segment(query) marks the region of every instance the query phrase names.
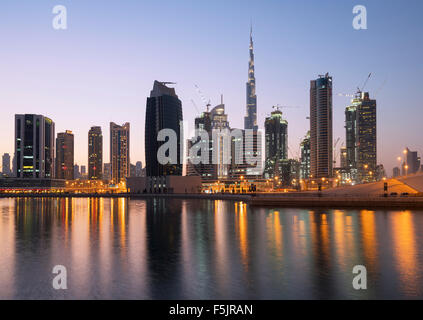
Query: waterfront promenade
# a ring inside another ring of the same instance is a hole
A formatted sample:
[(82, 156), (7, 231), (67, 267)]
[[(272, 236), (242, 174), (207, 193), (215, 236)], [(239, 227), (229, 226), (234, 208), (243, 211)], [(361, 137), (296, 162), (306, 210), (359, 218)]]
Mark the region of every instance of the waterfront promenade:
[[(204, 193), (200, 194), (147, 194), (113, 193), (108, 194), (100, 193), (10, 193), (0, 194), (0, 198), (115, 198), (142, 199), (179, 199), (220, 200), (241, 201), (249, 204), (253, 206), (272, 207), (313, 208), (350, 208), (373, 209), (423, 209), (423, 175), (414, 175), (409, 177), (405, 177), (372, 183), (338, 188), (328, 189), (321, 192), (310, 191), (300, 192), (274, 193), (236, 194), (220, 193), (208, 194)], [(388, 191), (385, 198), (383, 187), (385, 182), (388, 184)]]

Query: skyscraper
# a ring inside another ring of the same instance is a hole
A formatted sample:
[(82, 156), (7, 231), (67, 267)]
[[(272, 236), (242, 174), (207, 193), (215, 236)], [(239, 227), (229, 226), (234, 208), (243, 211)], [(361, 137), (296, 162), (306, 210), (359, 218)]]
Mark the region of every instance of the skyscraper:
[(93, 126), (89, 131), (88, 136), (88, 180), (98, 180), (102, 179), (103, 157), (103, 139), (101, 127), (97, 126)]
[[(207, 111), (202, 113), (201, 116), (195, 118), (195, 130), (198, 135), (189, 140), (188, 141), (188, 150), (187, 176), (200, 176), (202, 180), (212, 180), (217, 179), (217, 165), (213, 163), (213, 147), (212, 124), (211, 114), (207, 107)], [(204, 141), (200, 135), (203, 135), (208, 134), (208, 142)], [(190, 150), (192, 150), (192, 154), (190, 154)], [(194, 145), (198, 148), (193, 148)]]
[(130, 172), (130, 123), (125, 123), (124, 125), (120, 126), (112, 122), (110, 125), (110, 152), (111, 174), (111, 179), (115, 184), (119, 183), (129, 176)]
[[(228, 177), (230, 154), (230, 132), (229, 123), (227, 119), (227, 114), (225, 114), (225, 108), (222, 95), (221, 103), (213, 108), (210, 112), (208, 109), (195, 119), (195, 130), (203, 130), (208, 133), (209, 144), (206, 146), (202, 145), (201, 138), (196, 136), (195, 139), (188, 140), (188, 149), (191, 149), (193, 145), (195, 145), (203, 150), (207, 149), (207, 155), (204, 156), (209, 160), (205, 163), (201, 160), (201, 156), (204, 157), (198, 149), (197, 154), (191, 155), (188, 162), (187, 169), (187, 175), (196, 175), (201, 176), (202, 180), (210, 180), (223, 179)], [(225, 142), (227, 145), (225, 148)]]
[(250, 45), (249, 49), (250, 57), (249, 61), (248, 80), (246, 84), (246, 102), (247, 114), (244, 119), (244, 129), (249, 129), (258, 130), (257, 119), (257, 107), (256, 84), (255, 74), (254, 57), (254, 50), (252, 34), (252, 27), (250, 33)]
[(418, 155), (417, 151), (412, 151), (407, 147), (404, 152), (405, 156), (405, 163), (403, 166), (403, 173), (404, 175), (417, 173), (420, 169), (421, 161), (421, 159)]
[(138, 177), (142, 177), (143, 175), (143, 170), (142, 163), (141, 161), (137, 161), (135, 165), (136, 167), (136, 172), (135, 176)]
[(54, 153), (55, 127), (54, 122), (50, 119), (41, 115), (29, 114), (17, 114), (15, 117), (15, 156), (14, 173), (16, 178), (54, 178)]
[(280, 177), (281, 171), (281, 160), (288, 160), (288, 122), (282, 118), (282, 112), (277, 109), (271, 113), (271, 116), (266, 118), (265, 123), (265, 178), (272, 178), (276, 176)]
[(358, 92), (355, 98), (351, 101), (351, 105), (346, 108), (345, 113), (346, 143), (347, 152), (346, 157), (346, 165), (351, 171), (353, 179), (358, 183), (372, 181), (376, 178), (375, 174), (377, 165), (377, 134), (376, 101), (369, 98), (369, 92)]
[(103, 179), (105, 180), (109, 180), (107, 181), (111, 180), (111, 164), (109, 163), (105, 163), (103, 166)]
[(341, 168), (345, 168), (349, 167), (347, 166), (348, 160), (347, 162), (348, 156), (347, 158), (348, 153), (347, 151), (347, 147), (341, 147), (340, 150), (340, 166)]
[[(181, 140), (182, 134), (180, 126), (183, 119), (182, 110), (182, 104), (175, 92), (175, 89), (167, 87), (166, 83), (155, 81), (154, 85), (149, 97), (147, 97), (145, 131), (145, 146), (146, 168), (146, 173), (148, 177), (155, 177), (159, 176), (176, 175), (181, 176), (183, 170), (182, 166), (183, 144), (181, 146)], [(176, 147), (177, 152), (176, 159), (170, 159), (170, 163), (162, 164), (157, 159), (160, 146), (164, 144), (164, 141), (158, 141), (158, 134), (163, 129), (172, 130), (176, 135)]]
[(225, 161), (230, 158), (230, 147), (226, 148), (225, 143), (230, 143), (230, 139), (227, 138), (230, 133), (230, 127), (228, 119), (228, 116), (225, 112), (225, 105), (223, 101), (223, 94), (221, 97), (221, 103), (213, 108), (210, 113), (212, 130), (219, 131), (218, 135), (213, 138), (218, 141), (212, 141), (215, 143), (217, 154), (216, 153), (217, 173), (217, 179), (224, 179), (228, 177), (229, 173), (229, 161)]
[(81, 178), (80, 167), (78, 164), (75, 164), (74, 167), (74, 179), (79, 179)]
[(323, 76), (321, 74), (317, 80), (312, 80), (310, 86), (310, 129), (311, 175), (315, 178), (327, 178), (332, 176), (333, 164), (333, 129), (332, 124), (333, 120), (332, 111), (332, 78), (327, 74)]
[(3, 175), (10, 176), (11, 176), (12, 172), (11, 173), (10, 160), (11, 159), (9, 153), (4, 153), (2, 157), (2, 171)]
[(308, 131), (307, 134), (300, 144), (301, 163), (300, 164), (300, 179), (309, 179), (310, 177), (310, 170), (311, 166), (310, 161), (311, 163), (310, 156), (310, 131)]
[(68, 130), (63, 133), (58, 133), (56, 141), (56, 179), (74, 180), (74, 136), (72, 132)]

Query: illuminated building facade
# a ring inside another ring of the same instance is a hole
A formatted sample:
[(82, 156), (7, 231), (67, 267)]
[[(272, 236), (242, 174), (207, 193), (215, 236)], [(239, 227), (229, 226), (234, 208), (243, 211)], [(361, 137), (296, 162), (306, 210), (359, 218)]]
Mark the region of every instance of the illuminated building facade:
[(357, 173), (352, 175), (353, 179), (358, 183), (373, 181), (376, 179), (377, 157), (377, 124), (376, 101), (369, 98), (369, 92), (358, 92), (355, 98), (351, 101), (351, 105), (346, 108), (345, 113), (346, 142), (347, 154), (347, 167), (352, 171)]
[(223, 102), (223, 96), (221, 97), (221, 103), (212, 109), (210, 113), (211, 123), (212, 130), (219, 131), (219, 134), (212, 138), (218, 141), (213, 141), (218, 154), (215, 155), (217, 164), (216, 173), (218, 179), (224, 179), (228, 177), (229, 173), (229, 161), (223, 160), (230, 157), (230, 148), (225, 146), (225, 143), (229, 144), (231, 140), (226, 138), (230, 133), (230, 127), (227, 114), (225, 112), (225, 105)]
[(250, 44), (249, 49), (250, 57), (249, 62), (248, 77), (248, 81), (246, 84), (246, 90), (247, 114), (244, 119), (244, 129), (251, 129), (256, 131), (258, 130), (257, 119), (257, 107), (256, 84), (255, 74), (254, 55), (254, 48), (252, 34), (252, 29), (251, 27), (250, 36)]
[(288, 159), (288, 122), (282, 118), (282, 113), (280, 110), (276, 110), (271, 113), (271, 116), (266, 118), (265, 123), (265, 165), (264, 176), (267, 180), (269, 178), (273, 178), (276, 176), (280, 176), (281, 172), (278, 169), (280, 161)]
[(259, 131), (251, 130), (246, 131), (246, 130), (235, 129), (231, 131), (231, 157), (231, 163), (229, 169), (229, 178), (238, 180), (243, 177), (248, 178), (261, 178), (263, 173), (263, 168), (261, 150), (261, 135)]
[(32, 178), (49, 179), (54, 178), (54, 164), (55, 126), (54, 122), (50, 119), (41, 115), (29, 114), (19, 114), (15, 116), (15, 153), (14, 174), (16, 178)]
[(346, 147), (341, 147), (340, 152), (340, 167), (342, 168), (346, 168), (348, 167), (347, 162), (348, 157), (347, 156), (348, 152)]
[(111, 179), (113, 183), (117, 184), (121, 182), (129, 176), (130, 171), (130, 123), (125, 123), (124, 125), (120, 126), (112, 122), (110, 125), (110, 152), (111, 174)]
[(103, 157), (103, 137), (101, 127), (97, 126), (93, 126), (89, 131), (88, 136), (88, 180), (98, 180), (102, 179)]
[(301, 155), (300, 162), (300, 179), (309, 179), (310, 177), (310, 132), (309, 130), (306, 136), (302, 141), (300, 145), (300, 157)]
[(405, 150), (405, 162), (402, 167), (403, 173), (403, 175), (413, 174), (417, 173), (420, 169), (421, 162), (421, 158), (418, 156), (418, 152), (416, 151), (412, 151), (407, 147)]
[(74, 136), (72, 132), (68, 130), (62, 133), (58, 133), (56, 141), (56, 179), (73, 180), (74, 178)]
[(332, 176), (333, 166), (333, 122), (332, 99), (332, 78), (327, 74), (314, 80), (312, 80), (310, 86), (310, 150), (311, 172), (314, 178), (328, 178)]
[[(213, 163), (213, 142), (211, 113), (208, 110), (202, 113), (200, 117), (195, 118), (195, 129), (198, 134), (199, 135), (189, 140), (188, 141), (188, 151), (187, 176), (200, 176), (202, 181), (207, 180), (212, 180), (217, 179), (217, 165)], [(201, 133), (208, 135), (208, 141), (202, 139)], [(204, 151), (206, 155), (201, 154)], [(192, 149), (191, 154), (189, 154)]]

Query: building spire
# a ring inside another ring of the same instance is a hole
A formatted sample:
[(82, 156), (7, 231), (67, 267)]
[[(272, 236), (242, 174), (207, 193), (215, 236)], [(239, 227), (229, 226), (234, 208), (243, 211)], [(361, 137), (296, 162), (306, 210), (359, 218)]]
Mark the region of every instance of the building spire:
[(247, 99), (246, 108), (247, 114), (244, 120), (244, 129), (251, 129), (258, 130), (257, 121), (257, 107), (256, 86), (255, 71), (254, 54), (253, 39), (252, 35), (253, 31), (252, 23), (251, 21), (250, 30), (250, 37), (249, 56), (250, 54), (248, 73), (248, 81), (246, 85), (247, 87)]

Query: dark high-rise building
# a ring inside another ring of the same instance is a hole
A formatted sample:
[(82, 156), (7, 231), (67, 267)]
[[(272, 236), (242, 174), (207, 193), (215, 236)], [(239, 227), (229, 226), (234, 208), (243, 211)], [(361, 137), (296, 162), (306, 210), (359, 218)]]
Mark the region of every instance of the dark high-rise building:
[(12, 174), (10, 165), (11, 163), (11, 158), (9, 154), (10, 153), (5, 153), (2, 157), (2, 171), (3, 175), (7, 176), (11, 176)]
[(143, 172), (142, 163), (141, 161), (137, 161), (135, 167), (136, 165), (136, 177), (141, 177), (143, 176)]
[(302, 141), (300, 145), (301, 160), (300, 165), (300, 179), (309, 179), (310, 175), (310, 161), (311, 163), (310, 156), (310, 132), (309, 130), (307, 134), (305, 137)]
[(103, 137), (101, 127), (97, 126), (93, 126), (89, 131), (88, 136), (88, 180), (98, 180), (102, 179), (103, 157)]
[(393, 178), (399, 177), (401, 174), (400, 168), (396, 167), (394, 167), (393, 170)]
[(280, 110), (276, 110), (271, 113), (271, 116), (266, 118), (265, 123), (265, 169), (264, 174), (265, 178), (272, 178), (276, 176), (280, 176), (280, 164), (282, 160), (288, 160), (288, 122), (282, 118), (282, 113)]
[(74, 179), (79, 179), (81, 178), (80, 167), (78, 164), (75, 164), (74, 167)]
[(418, 155), (417, 151), (412, 151), (407, 147), (405, 150), (405, 165), (403, 166), (403, 170), (404, 174), (412, 174), (417, 173), (420, 169), (421, 162), (421, 158)]
[(347, 153), (348, 155), (347, 148), (345, 147), (341, 147), (340, 152), (340, 167), (342, 168), (346, 168), (348, 167), (347, 162), (348, 164), (347, 158), (348, 160)]
[(351, 105), (346, 108), (345, 113), (346, 142), (347, 154), (346, 165), (352, 172), (356, 170), (356, 182), (360, 183), (372, 181), (376, 179), (377, 155), (376, 106), (376, 101), (369, 98), (369, 92), (358, 92), (355, 98), (352, 100)]
[(112, 122), (110, 125), (110, 152), (111, 174), (111, 180), (116, 184), (122, 181), (130, 175), (130, 123), (125, 123), (124, 125), (120, 126)]
[(132, 164), (130, 164), (130, 172), (129, 177), (136, 177), (136, 165)]
[(328, 74), (321, 76), (316, 80), (311, 80), (310, 91), (310, 136), (311, 168), (311, 175), (315, 178), (327, 178), (332, 176), (333, 166), (333, 142), (332, 87), (332, 78)]
[(54, 163), (55, 129), (54, 122), (50, 119), (41, 115), (29, 114), (23, 115), (15, 115), (15, 146), (14, 175), (18, 178), (32, 178), (49, 179), (54, 178)]
[(244, 119), (244, 129), (249, 129), (258, 130), (257, 119), (257, 107), (256, 84), (255, 74), (254, 55), (254, 50), (252, 34), (252, 29), (251, 27), (250, 36), (250, 45), (249, 49), (250, 57), (249, 62), (248, 77), (248, 81), (246, 84), (246, 102), (247, 114)]
[(103, 167), (103, 179), (108, 181), (111, 180), (111, 164), (109, 163), (105, 163)]
[(74, 136), (72, 132), (68, 130), (63, 133), (58, 133), (56, 141), (56, 179), (74, 180)]
[[(145, 130), (145, 144), (146, 172), (147, 176), (161, 176), (174, 175), (181, 176), (183, 171), (183, 163), (182, 159), (183, 151), (183, 144), (181, 144), (181, 138), (183, 134), (181, 131), (181, 123), (183, 119), (182, 108), (182, 104), (175, 92), (175, 89), (167, 87), (165, 83), (155, 81), (153, 88), (147, 100)], [(164, 164), (159, 163), (157, 158), (159, 149), (165, 142), (158, 140), (158, 134), (163, 129), (173, 130), (176, 135), (177, 140), (176, 144), (177, 152), (177, 159), (170, 159), (170, 163)]]

